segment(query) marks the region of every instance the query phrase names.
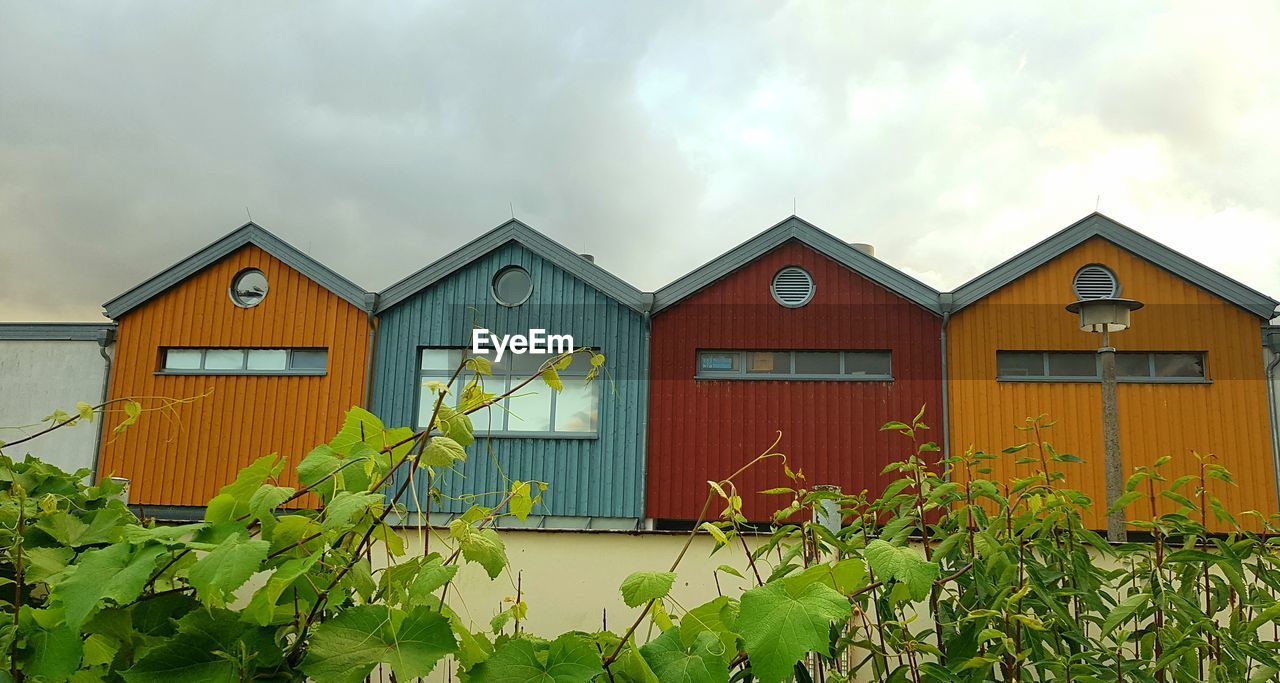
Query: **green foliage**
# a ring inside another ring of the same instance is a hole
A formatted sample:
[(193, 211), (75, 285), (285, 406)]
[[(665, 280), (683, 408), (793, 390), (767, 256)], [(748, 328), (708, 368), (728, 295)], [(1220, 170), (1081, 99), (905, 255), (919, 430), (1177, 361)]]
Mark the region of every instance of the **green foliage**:
[(358, 683), (380, 663), (387, 663), (398, 678), (406, 680), (429, 674), (441, 658), (456, 651), (458, 647), (448, 620), (437, 611), (419, 607), (407, 612), (381, 605), (364, 605), (348, 609), (315, 628), (302, 671), (319, 683)]
[(633, 573), (623, 581), (620, 588), (625, 604), (630, 607), (637, 607), (652, 600), (656, 600), (667, 596), (676, 580), (676, 574), (672, 572), (663, 572), (643, 571)]
[(756, 678), (764, 683), (780, 682), (788, 679), (794, 666), (808, 651), (829, 654), (829, 632), (831, 625), (850, 616), (852, 608), (846, 597), (820, 583), (812, 583), (801, 589), (797, 595), (791, 595), (780, 582), (773, 582), (746, 592), (742, 598), (736, 629), (741, 636)]

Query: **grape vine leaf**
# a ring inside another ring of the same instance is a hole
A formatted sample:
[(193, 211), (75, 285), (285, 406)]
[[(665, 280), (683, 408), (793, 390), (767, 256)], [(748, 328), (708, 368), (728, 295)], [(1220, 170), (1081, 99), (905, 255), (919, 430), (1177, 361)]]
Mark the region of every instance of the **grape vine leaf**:
[(320, 552), (309, 556), (288, 560), (278, 567), (267, 580), (265, 585), (256, 592), (242, 612), (242, 620), (264, 626), (271, 623), (275, 614), (275, 607), (286, 589), (306, 573), (319, 560)]
[(505, 546), (496, 531), (488, 528), (464, 535), (459, 541), (463, 556), (468, 561), (480, 564), (491, 579), (496, 578), (507, 564)]
[(658, 638), (640, 648), (642, 655), (659, 679), (665, 683), (728, 683), (729, 675), (727, 664), (722, 655), (723, 647), (716, 635), (709, 631), (700, 632), (689, 647), (684, 644), (679, 627), (663, 632)]
[[(235, 612), (217, 608), (193, 610), (178, 622), (178, 632), (144, 654), (123, 676), (128, 683), (200, 683), (204, 681), (224, 681), (228, 683), (253, 677), (253, 666), (269, 668), (279, 664), (283, 654), (273, 640), (273, 629), (248, 626), (241, 622)], [(250, 655), (248, 661), (237, 661), (236, 656)]]
[(83, 645), (80, 633), (74, 628), (64, 627), (50, 631), (36, 627), (26, 633), (27, 647), (30, 653), (24, 664), (23, 670), (27, 677), (48, 680), (64, 680), (78, 668), (81, 662)]
[(199, 559), (187, 572), (187, 579), (194, 588), (201, 602), (212, 607), (223, 607), (235, 597), (235, 593), (257, 570), (269, 551), (270, 543), (264, 540), (247, 540), (238, 535), (227, 538), (213, 550)]
[(165, 549), (160, 545), (150, 545), (140, 548), (135, 552), (129, 544), (119, 543), (103, 548), (84, 552), (66, 579), (52, 588), (51, 599), (65, 608), (65, 621), (70, 628), (77, 628), (98, 608), (101, 601), (109, 598), (120, 604), (129, 603), (138, 597), (155, 568), (156, 559)]
[(440, 659), (458, 650), (458, 644), (447, 619), (435, 610), (420, 608), (406, 612), (381, 605), (361, 605), (344, 611), (315, 628), (302, 669), (307, 675), (319, 683), (359, 683), (378, 664), (387, 663), (399, 680), (407, 680), (428, 675)]
[(663, 598), (669, 594), (677, 575), (672, 572), (641, 571), (633, 573), (622, 582), (620, 589), (624, 602), (629, 607), (637, 607), (652, 600)]
[(523, 638), (514, 638), (499, 646), (488, 660), (469, 671), (469, 680), (490, 683), (589, 683), (597, 676), (603, 673), (601, 658), (595, 647), (584, 637), (568, 632), (553, 641), (546, 650), (545, 657), (541, 657), (533, 642)]
[(906, 586), (913, 601), (919, 601), (928, 596), (933, 583), (939, 576), (939, 568), (937, 564), (927, 561), (910, 547), (894, 546), (879, 538), (867, 545), (864, 555), (871, 568), (880, 579), (885, 580), (892, 577)]
[(692, 647), (702, 633), (713, 633), (721, 643), (719, 651), (726, 662), (738, 655), (737, 641), (739, 636), (730, 627), (737, 621), (739, 606), (738, 601), (725, 596), (720, 596), (711, 601), (688, 611), (682, 618), (679, 631), (682, 644), (687, 648)]
[(217, 496), (210, 500), (206, 508), (205, 522), (227, 522), (234, 521), (250, 512), (250, 501), (253, 496), (268, 479), (279, 478), (285, 463), (276, 453), (261, 457), (239, 472), (234, 482), (223, 487)]
[(846, 598), (822, 583), (808, 584), (796, 595), (789, 594), (781, 583), (769, 583), (743, 593), (736, 629), (741, 636), (755, 676), (762, 683), (780, 683), (790, 678), (795, 664), (808, 652), (829, 653), (829, 629), (832, 623), (849, 618), (853, 608)]
[(358, 515), (369, 509), (382, 504), (385, 500), (382, 493), (353, 493), (346, 491), (340, 491), (325, 507), (322, 528), (328, 530), (338, 528), (359, 519)]
[(465, 462), (467, 455), (463, 446), (453, 439), (445, 436), (438, 436), (431, 438), (421, 457), (421, 465), (438, 468), (450, 467), (456, 462)]

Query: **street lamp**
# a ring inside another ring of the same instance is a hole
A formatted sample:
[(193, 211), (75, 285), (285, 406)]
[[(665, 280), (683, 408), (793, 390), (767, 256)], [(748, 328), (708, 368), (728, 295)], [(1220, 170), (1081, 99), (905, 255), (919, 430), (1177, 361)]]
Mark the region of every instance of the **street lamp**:
[[(1078, 313), (1081, 331), (1098, 333), (1102, 334), (1102, 345), (1098, 351), (1101, 369), (1102, 403), (1106, 489), (1106, 502), (1108, 509), (1123, 494), (1124, 476), (1120, 450), (1115, 361), (1115, 348), (1110, 345), (1109, 336), (1110, 332), (1118, 332), (1130, 327), (1131, 312), (1144, 306), (1140, 301), (1116, 298), (1095, 298), (1076, 301), (1066, 307), (1069, 312)], [(1123, 543), (1127, 540), (1125, 516), (1123, 510), (1118, 509), (1109, 513), (1107, 535), (1110, 541)]]

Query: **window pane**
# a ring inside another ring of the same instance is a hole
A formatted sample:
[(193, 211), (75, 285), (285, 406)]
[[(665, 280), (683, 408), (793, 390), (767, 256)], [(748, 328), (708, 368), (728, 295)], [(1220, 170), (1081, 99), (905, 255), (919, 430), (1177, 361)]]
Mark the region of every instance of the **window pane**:
[(1002, 377), (1035, 377), (1044, 375), (1043, 362), (1043, 354), (1033, 352), (997, 352), (997, 376)]
[(189, 349), (170, 349), (166, 351), (164, 369), (169, 370), (198, 370), (201, 366), (201, 351)]
[(204, 368), (207, 370), (238, 370), (243, 369), (245, 354), (243, 349), (210, 349), (205, 352), (205, 361)]
[(1204, 370), (1203, 355), (1196, 353), (1156, 353), (1155, 358), (1155, 373), (1157, 377), (1190, 377), (1201, 378), (1205, 376)]
[[(425, 429), (434, 409), (438, 394), (429, 388), (429, 384), (436, 382), (443, 384), (449, 381), (449, 375), (439, 374), (441, 375), (423, 374), (420, 378), (420, 391), (417, 426)], [(446, 405), (454, 406), (457, 402), (457, 381), (450, 388), (452, 393), (446, 396), (444, 400)]]
[(741, 356), (739, 353), (721, 352), (699, 352), (699, 370), (706, 372), (737, 372), (739, 368), (739, 360)]
[(422, 349), (421, 370), (444, 370), (452, 373), (462, 361), (462, 349)]
[(555, 431), (560, 432), (578, 432), (595, 433), (597, 424), (598, 412), (597, 382), (587, 382), (582, 379), (564, 379), (564, 390), (556, 395), (555, 416)]
[(840, 352), (795, 352), (794, 357), (794, 373), (800, 375), (840, 375)]
[(1098, 377), (1096, 354), (1091, 353), (1048, 353), (1049, 376), (1062, 377)]
[(747, 352), (746, 367), (748, 373), (790, 374), (790, 352)]
[(292, 352), (290, 360), (290, 368), (296, 370), (325, 370), (327, 367), (327, 350), (323, 349), (297, 349)]
[(1116, 371), (1117, 377), (1131, 378), (1150, 377), (1149, 354), (1145, 353), (1116, 353)]
[(891, 352), (847, 352), (845, 356), (845, 375), (854, 375), (890, 376), (892, 374), (891, 367)]
[(527, 377), (537, 372), (544, 362), (554, 357), (552, 354), (536, 354), (530, 353), (518, 354), (508, 353), (504, 355), (504, 360), (510, 358), (510, 373), (523, 377)]
[(551, 414), (552, 390), (544, 385), (531, 383), (507, 401), (507, 431), (518, 432), (551, 432)]
[(259, 371), (276, 370), (283, 370), (287, 368), (288, 351), (283, 349), (252, 349), (248, 351), (247, 364), (247, 369)]
[(560, 372), (561, 375), (585, 375), (590, 371), (592, 367), (591, 363), (592, 353), (588, 352), (576, 352), (572, 357), (573, 360), (568, 368)]

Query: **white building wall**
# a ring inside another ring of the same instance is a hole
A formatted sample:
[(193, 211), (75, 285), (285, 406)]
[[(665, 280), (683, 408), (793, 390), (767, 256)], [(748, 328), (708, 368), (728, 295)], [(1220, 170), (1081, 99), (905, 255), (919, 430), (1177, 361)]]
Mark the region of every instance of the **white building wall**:
[[(39, 421), (58, 408), (74, 415), (76, 403), (82, 401), (95, 405), (102, 403), (105, 364), (97, 341), (43, 340), (0, 340), (0, 441), (11, 442), (47, 427)], [(2, 448), (4, 454), (19, 461), (28, 453), (68, 471), (92, 467), (97, 427), (96, 423), (70, 425), (18, 446)]]

